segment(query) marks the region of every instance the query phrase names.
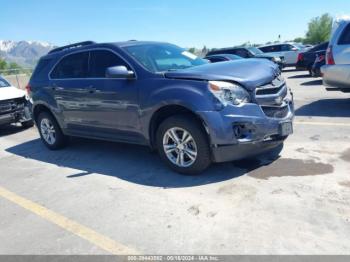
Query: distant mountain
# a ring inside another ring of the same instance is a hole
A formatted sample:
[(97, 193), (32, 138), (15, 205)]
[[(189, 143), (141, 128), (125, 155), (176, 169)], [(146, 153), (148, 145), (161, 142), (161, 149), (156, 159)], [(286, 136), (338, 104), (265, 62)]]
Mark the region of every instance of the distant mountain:
[(0, 57), (4, 59), (9, 62), (15, 62), (24, 67), (34, 67), (40, 57), (46, 54), (56, 46), (46, 42), (34, 41), (20, 41), (0, 40)]

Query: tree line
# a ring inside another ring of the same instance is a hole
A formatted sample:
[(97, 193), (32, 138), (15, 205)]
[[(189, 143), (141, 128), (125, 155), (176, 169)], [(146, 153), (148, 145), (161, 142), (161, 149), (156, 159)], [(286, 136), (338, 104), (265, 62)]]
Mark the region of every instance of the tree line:
[(2, 58), (0, 56), (0, 74), (3, 75), (15, 74), (22, 73), (27, 73), (28, 69), (25, 69), (18, 64), (14, 62), (8, 62)]

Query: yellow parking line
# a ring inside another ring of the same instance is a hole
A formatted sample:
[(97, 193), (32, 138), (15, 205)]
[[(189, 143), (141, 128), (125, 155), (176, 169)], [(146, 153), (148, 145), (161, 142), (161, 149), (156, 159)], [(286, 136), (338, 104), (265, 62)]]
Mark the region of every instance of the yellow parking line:
[(316, 125), (320, 126), (318, 125), (331, 126), (343, 126), (350, 127), (350, 123), (336, 123), (328, 122), (306, 121), (294, 121), (295, 124), (310, 125)]
[(89, 228), (74, 221), (63, 216), (36, 203), (22, 197), (0, 186), (0, 196), (20, 206), (60, 227), (88, 241), (104, 250), (109, 252), (113, 254), (134, 254), (138, 253), (137, 251), (132, 249), (109, 238)]

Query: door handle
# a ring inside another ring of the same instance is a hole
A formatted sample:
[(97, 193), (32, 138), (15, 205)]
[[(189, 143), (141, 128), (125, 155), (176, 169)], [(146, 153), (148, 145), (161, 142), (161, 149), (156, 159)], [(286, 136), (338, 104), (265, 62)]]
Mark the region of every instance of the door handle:
[(88, 93), (95, 93), (96, 92), (96, 88), (93, 87), (95, 86), (90, 85), (92, 86), (87, 87), (86, 89)]

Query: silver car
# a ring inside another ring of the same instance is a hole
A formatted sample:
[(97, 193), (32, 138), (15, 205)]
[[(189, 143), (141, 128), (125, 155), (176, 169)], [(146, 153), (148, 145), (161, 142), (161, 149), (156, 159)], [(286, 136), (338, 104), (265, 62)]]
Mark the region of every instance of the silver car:
[(279, 44), (274, 44), (266, 45), (258, 47), (262, 52), (273, 55), (279, 56), (283, 56), (285, 61), (285, 65), (288, 66), (295, 66), (297, 62), (299, 53), (305, 51), (306, 47), (302, 45), (293, 43), (277, 43)]
[(323, 75), (323, 82), (329, 91), (335, 91), (350, 92), (350, 19), (342, 19), (336, 21), (333, 26), (331, 40), (328, 47), (326, 54), (326, 65), (321, 67), (321, 71)]

